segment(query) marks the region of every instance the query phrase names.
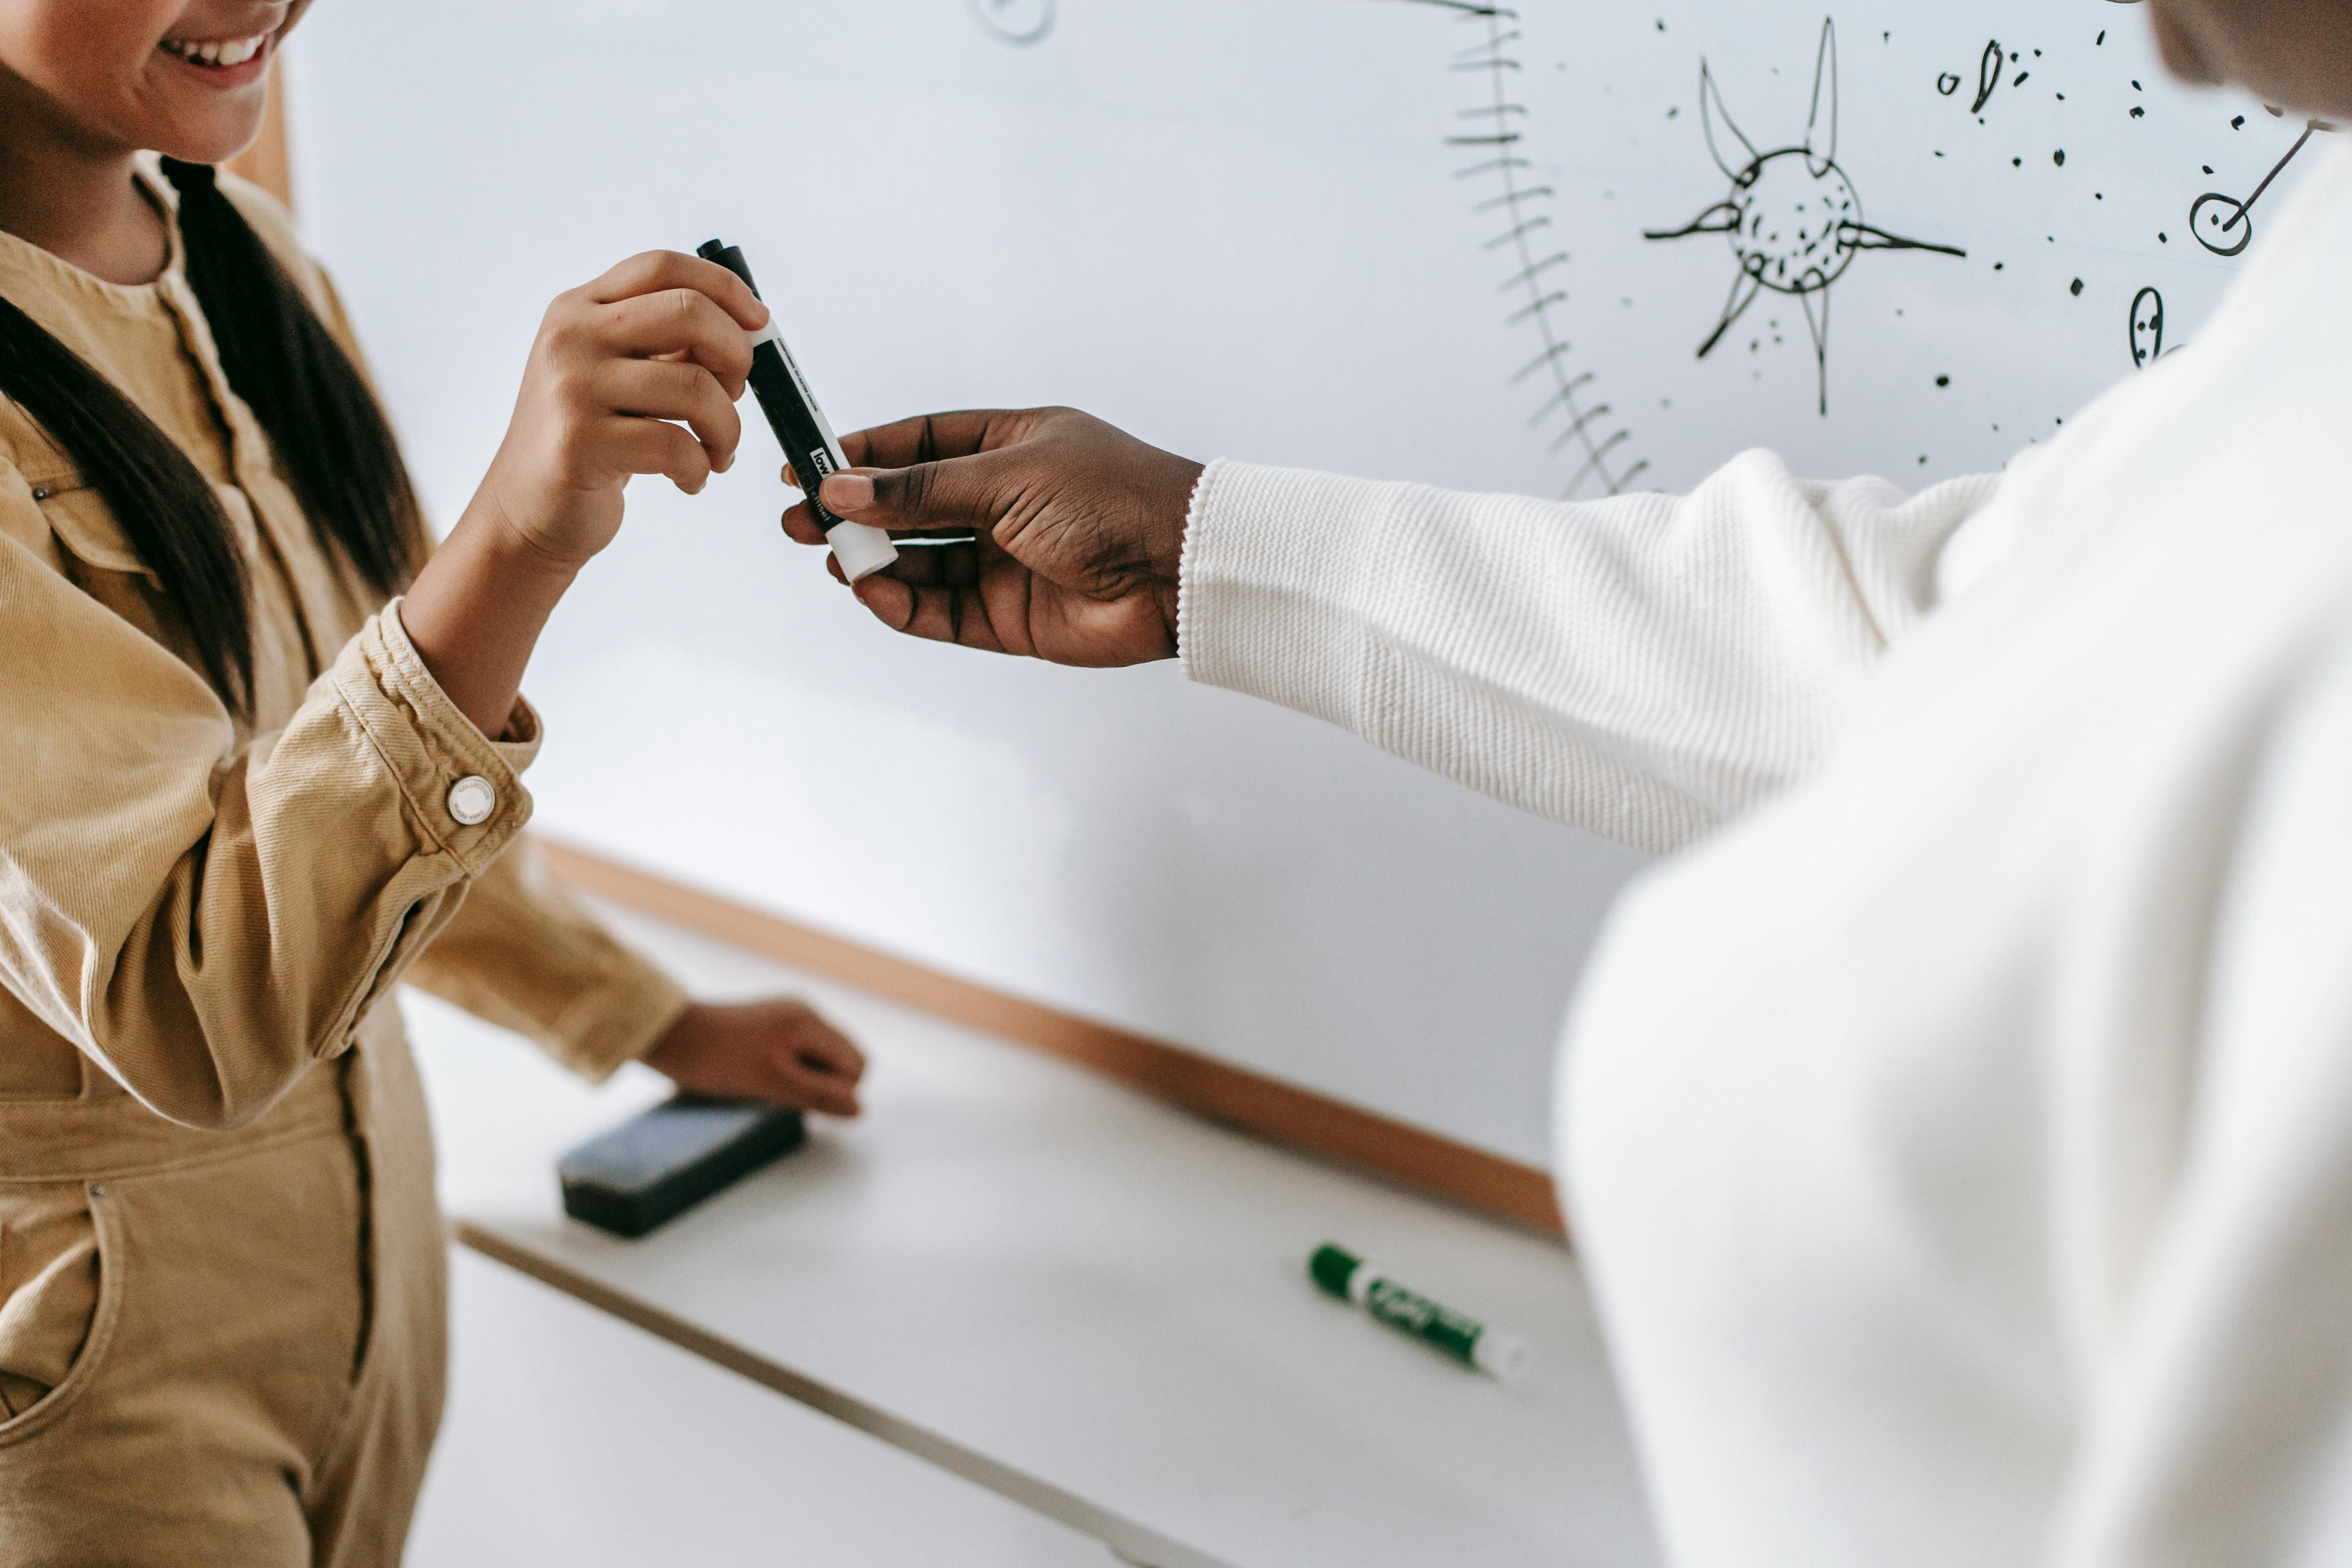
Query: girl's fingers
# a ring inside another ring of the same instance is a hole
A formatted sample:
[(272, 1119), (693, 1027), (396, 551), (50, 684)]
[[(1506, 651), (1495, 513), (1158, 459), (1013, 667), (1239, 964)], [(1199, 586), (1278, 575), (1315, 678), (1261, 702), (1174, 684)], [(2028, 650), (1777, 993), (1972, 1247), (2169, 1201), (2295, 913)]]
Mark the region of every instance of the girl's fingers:
[(587, 285), (581, 292), (592, 302), (602, 305), (666, 289), (688, 289), (713, 300), (748, 331), (766, 325), (770, 312), (744, 282), (725, 267), (676, 251), (648, 251), (621, 262)]
[(786, 1098), (807, 1108), (839, 1116), (855, 1116), (858, 1110), (855, 1077), (788, 1051), (781, 1053), (774, 1068)]
[(686, 428), (656, 419), (614, 416), (605, 421), (602, 439), (615, 467), (628, 474), (665, 475), (688, 495), (698, 494), (706, 486), (713, 468), (704, 444)]
[(709, 298), (690, 289), (674, 289), (625, 299), (604, 307), (596, 315), (599, 345), (608, 353), (643, 359), (659, 356), (684, 356), (703, 366), (726, 385), (730, 397), (740, 396), (751, 363), (751, 342), (731, 315)]
[(613, 413), (649, 419), (685, 421), (702, 443), (716, 472), (730, 468), (741, 435), (740, 416), (711, 374), (690, 363), (647, 360), (614, 360), (600, 367), (593, 384), (597, 399)]
[(862, 1076), (866, 1066), (865, 1056), (855, 1044), (822, 1018), (812, 1012), (796, 1051), (804, 1064), (835, 1073), (853, 1082)]

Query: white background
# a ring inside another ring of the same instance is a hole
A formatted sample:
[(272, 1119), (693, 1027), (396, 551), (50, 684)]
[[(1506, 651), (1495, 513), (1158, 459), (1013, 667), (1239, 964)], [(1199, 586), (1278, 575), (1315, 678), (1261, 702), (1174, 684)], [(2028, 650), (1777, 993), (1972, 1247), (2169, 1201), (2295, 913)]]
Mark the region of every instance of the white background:
[[(1578, 450), (1554, 455), (1542, 382), (1511, 379), (1541, 345), (1511, 292), (1493, 180), (1460, 145), (1498, 71), (1508, 79), (1523, 188), (1549, 187), (1539, 238), (1569, 252), (1545, 317), (1639, 483), (1682, 487), (1744, 445), (1774, 444), (1814, 473), (1877, 469), (1918, 481), (1999, 463), (2131, 368), (2127, 308), (2143, 285), (2165, 290), (2174, 343), (2188, 339), (2231, 271), (2186, 239), (2188, 205), (2205, 188), (2245, 194), (2294, 138), (2256, 107), (2162, 82), (2137, 9), (2099, 0), (2000, 0), (1938, 16), (1908, 2), (1839, 6), (1842, 163), (1880, 227), (1968, 248), (1969, 258), (1866, 254), (1835, 287), (1826, 420), (1802, 315), (1768, 298), (1706, 362), (1695, 359), (1734, 274), (1720, 237), (1648, 243), (1726, 194), (1696, 115), (1701, 57), (1759, 152), (1802, 139), (1822, 12), (1721, 0), (1641, 7), (1530, 0), (1506, 24), (1407, 0), (1063, 0), (1045, 37), (1016, 47), (977, 25), (1001, 0), (513, 0), (496, 5), (325, 5), (292, 49), (293, 142), (303, 223), (351, 302), (432, 509), (453, 519), (494, 449), (545, 301), (638, 248), (740, 242), (839, 428), (956, 405), (1077, 403), (1177, 450), (1552, 495), (1578, 482)], [(756, 417), (742, 464), (692, 503), (640, 480), (623, 537), (564, 605), (531, 673), (551, 740), (531, 779), (542, 828), (711, 889), (1052, 1004), (1188, 1044), (1521, 1159), (1544, 1159), (1550, 1048), (1583, 953), (1636, 856), (1473, 796), (1300, 718), (1186, 685), (1172, 668), (1095, 675), (1017, 665), (887, 637), (774, 525), (786, 497)], [(2021, 56), (1979, 119), (1968, 112), (1989, 37)]]

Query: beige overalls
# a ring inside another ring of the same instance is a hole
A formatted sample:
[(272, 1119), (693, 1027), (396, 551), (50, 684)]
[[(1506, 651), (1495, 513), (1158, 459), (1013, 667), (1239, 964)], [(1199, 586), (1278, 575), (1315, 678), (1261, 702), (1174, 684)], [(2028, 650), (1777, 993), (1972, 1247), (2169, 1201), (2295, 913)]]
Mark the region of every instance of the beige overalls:
[[(533, 1037), (582, 1073), (602, 1075), (650, 1046), (683, 1005), (677, 991), (562, 900), (514, 840), (530, 811), (518, 775), (538, 747), (538, 721), (524, 705), (495, 743), (450, 705), (388, 612), (318, 544), (251, 414), (230, 390), (182, 267), (175, 225), (170, 268), (152, 286), (115, 287), (0, 233), (0, 292), (126, 391), (218, 489), (245, 552), (255, 591), (256, 721), (237, 724), (183, 655), (184, 630), (105, 508), (35, 423), (0, 398), (0, 1566), (395, 1564), (436, 1424), (443, 1393), (445, 1251), (424, 1102), (390, 988), (404, 978)], [(268, 196), (224, 177), (224, 185), (349, 344), (341, 307)], [(174, 193), (147, 167), (142, 184), (168, 215)]]

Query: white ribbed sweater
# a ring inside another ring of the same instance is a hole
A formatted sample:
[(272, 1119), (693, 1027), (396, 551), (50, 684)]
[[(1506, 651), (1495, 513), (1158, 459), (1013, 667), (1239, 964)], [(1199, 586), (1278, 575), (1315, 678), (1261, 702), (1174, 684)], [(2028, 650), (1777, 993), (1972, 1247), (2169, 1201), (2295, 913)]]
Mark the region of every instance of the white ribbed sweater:
[(1907, 500), (1886, 483), (1800, 484), (1769, 454), (1744, 456), (1691, 496), (1554, 505), (1218, 463), (1201, 480), (1183, 562), (1180, 644), (1193, 677), (1290, 705), (1527, 809), (1654, 850), (1676, 851), (1621, 903), (1577, 1004), (1559, 1105), (1561, 1171), (1673, 1561), (1688, 1568), (2352, 1563), (2352, 157), (2337, 153), (2281, 218), (2200, 341), (2105, 398), (2000, 479), (1958, 481)]

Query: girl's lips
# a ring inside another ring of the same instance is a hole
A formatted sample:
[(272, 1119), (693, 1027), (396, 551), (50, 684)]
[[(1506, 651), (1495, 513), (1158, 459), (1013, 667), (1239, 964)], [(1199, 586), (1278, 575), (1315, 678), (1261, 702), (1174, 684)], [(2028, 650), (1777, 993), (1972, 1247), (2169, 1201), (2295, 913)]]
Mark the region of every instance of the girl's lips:
[(236, 65), (223, 65), (189, 58), (169, 43), (158, 45), (158, 52), (165, 57), (170, 69), (215, 90), (231, 90), (257, 82), (267, 74), (276, 45), (277, 34), (268, 35), (250, 58)]

